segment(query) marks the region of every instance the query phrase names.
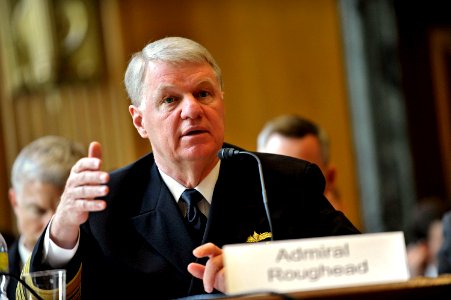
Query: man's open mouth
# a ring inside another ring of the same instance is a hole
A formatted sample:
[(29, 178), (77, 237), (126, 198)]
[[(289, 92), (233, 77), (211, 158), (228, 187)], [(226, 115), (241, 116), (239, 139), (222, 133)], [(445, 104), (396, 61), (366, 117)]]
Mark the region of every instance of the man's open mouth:
[(205, 131), (201, 130), (193, 130), (195, 131), (191, 131), (185, 134), (185, 136), (197, 135), (198, 134), (205, 133)]

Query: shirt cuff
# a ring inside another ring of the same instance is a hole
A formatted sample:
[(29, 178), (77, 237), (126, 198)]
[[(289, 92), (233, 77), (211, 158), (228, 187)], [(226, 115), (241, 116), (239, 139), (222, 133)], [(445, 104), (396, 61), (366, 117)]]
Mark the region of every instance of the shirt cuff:
[(79, 233), (77, 242), (74, 248), (70, 249), (66, 249), (58, 246), (50, 239), (50, 229), (52, 224), (53, 218), (52, 217), (46, 229), (44, 240), (43, 251), (44, 251), (43, 256), (43, 263), (47, 263), (49, 265), (53, 268), (59, 268), (64, 266), (74, 257), (79, 245), (80, 233)]

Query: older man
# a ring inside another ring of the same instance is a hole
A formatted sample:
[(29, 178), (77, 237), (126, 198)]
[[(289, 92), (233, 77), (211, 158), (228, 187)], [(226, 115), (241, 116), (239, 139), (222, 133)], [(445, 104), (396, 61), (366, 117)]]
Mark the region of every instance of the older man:
[(215, 291), (223, 292), (225, 287), (222, 248), (224, 244), (243, 243), (257, 234), (256, 240), (303, 238), (321, 236), (359, 233), (343, 214), (335, 210), (323, 196), (324, 179), (319, 168), (304, 161), (270, 154), (258, 154), (264, 169), (272, 223), (271, 227), (262, 202), (262, 196), (257, 165), (253, 159), (219, 160), (217, 153), (224, 145), (224, 108), (221, 72), (210, 53), (201, 45), (191, 40), (178, 37), (168, 37), (149, 44), (132, 58), (125, 75), (125, 84), (132, 103), (129, 108), (133, 123), (141, 137), (150, 140), (152, 153), (127, 166), (109, 174), (101, 170), (101, 145), (95, 142), (90, 145), (89, 157), (82, 159), (75, 164), (55, 215), (36, 248), (30, 266), (31, 270), (63, 267), (68, 270), (68, 297), (80, 296), (85, 299), (101, 299), (123, 297), (130, 299), (143, 297), (168, 299)]

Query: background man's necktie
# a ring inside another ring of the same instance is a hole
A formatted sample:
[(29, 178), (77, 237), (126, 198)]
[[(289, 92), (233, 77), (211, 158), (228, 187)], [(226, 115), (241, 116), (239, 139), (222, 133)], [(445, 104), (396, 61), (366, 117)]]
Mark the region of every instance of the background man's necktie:
[(186, 189), (182, 194), (180, 199), (187, 205), (187, 211), (185, 219), (190, 227), (194, 237), (197, 239), (198, 244), (200, 244), (204, 233), (207, 220), (206, 216), (200, 211), (197, 205), (200, 201), (204, 198), (201, 193), (194, 189)]

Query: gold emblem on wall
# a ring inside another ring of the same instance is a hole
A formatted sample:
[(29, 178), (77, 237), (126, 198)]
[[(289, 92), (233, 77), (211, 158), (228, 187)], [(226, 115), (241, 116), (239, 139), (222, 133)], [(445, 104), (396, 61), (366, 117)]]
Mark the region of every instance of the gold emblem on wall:
[(7, 8), (9, 13), (3, 12), (3, 16), (7, 15), (1, 25), (6, 25), (8, 31), (3, 30), (3, 43), (6, 47), (3, 56), (5, 63), (4, 73), (12, 78), (9, 88), (14, 93), (26, 90), (43, 90), (56, 85), (96, 79), (100, 77), (103, 67), (102, 51), (97, 1), (83, 0), (7, 0), (9, 4)]

